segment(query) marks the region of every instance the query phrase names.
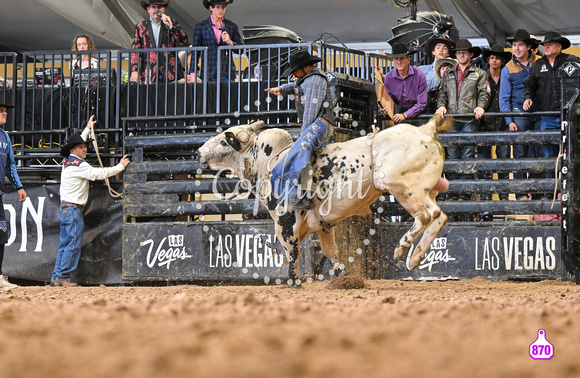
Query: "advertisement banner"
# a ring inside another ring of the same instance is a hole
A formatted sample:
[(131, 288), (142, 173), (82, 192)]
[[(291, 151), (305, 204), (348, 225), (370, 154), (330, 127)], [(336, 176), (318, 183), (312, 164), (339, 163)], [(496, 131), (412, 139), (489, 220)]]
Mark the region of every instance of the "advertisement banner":
[(394, 262), (393, 253), (398, 241), (409, 228), (405, 225), (384, 225), (379, 232), (381, 249), (380, 258), (380, 278), (389, 279), (411, 278), (416, 279), (437, 278), (457, 278), (461, 279), (479, 277), (494, 279), (550, 279), (562, 278), (561, 241), (561, 230), (559, 226), (550, 226), (527, 222), (483, 222), (472, 225), (458, 224), (445, 226), (434, 241), (418, 268), (409, 272), (409, 257), (418, 243), (414, 244), (406, 258)]
[[(48, 181), (46, 184), (24, 183), (28, 199), (22, 203), (18, 202), (18, 195), (10, 184), (6, 185), (3, 197), (5, 215), (9, 230), (9, 240), (5, 247), (5, 254), (2, 273), (12, 278), (49, 282), (53, 268), (59, 243), (60, 226), (58, 218), (60, 206), (59, 190), (60, 184)], [(122, 207), (121, 200), (111, 197), (104, 182), (91, 182), (89, 201), (84, 210), (85, 231), (83, 236), (81, 257), (78, 268), (71, 277), (73, 281), (82, 284), (121, 283), (121, 249)], [(120, 191), (120, 186), (113, 189)]]
[(254, 221), (240, 222), (178, 222), (125, 224), (123, 240), (123, 278), (137, 280), (188, 280), (258, 279), (262, 282), (268, 282), (272, 279), (287, 277), (288, 273), (285, 255), (281, 248), (277, 248), (273, 222)]

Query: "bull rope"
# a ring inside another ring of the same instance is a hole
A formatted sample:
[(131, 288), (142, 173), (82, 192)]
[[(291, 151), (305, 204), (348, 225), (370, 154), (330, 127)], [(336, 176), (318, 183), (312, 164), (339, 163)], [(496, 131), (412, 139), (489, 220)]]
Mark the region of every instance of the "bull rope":
[(372, 125), (372, 131), (367, 137), (368, 140), (367, 143), (369, 145), (370, 153), (370, 158), (371, 162), (370, 166), (371, 172), (371, 182), (375, 190), (383, 190), (378, 188), (375, 182), (375, 177), (374, 168), (375, 166), (373, 150), (373, 140), (374, 138), (380, 130), (379, 128), (378, 128), (374, 125)]
[(558, 183), (558, 178), (560, 177), (560, 173), (558, 170), (558, 166), (559, 162), (562, 158), (564, 155), (562, 152), (562, 145), (559, 146), (559, 151), (556, 162), (555, 167), (555, 173), (554, 178), (555, 184), (554, 189), (551, 206), (550, 208), (553, 209), (557, 195)]
[[(90, 136), (93, 140), (93, 146), (95, 150), (100, 166), (100, 167), (104, 167), (104, 166), (99, 153), (99, 148), (95, 134), (94, 129), (94, 123), (92, 128), (91, 126), (90, 132)], [(122, 193), (119, 193), (112, 189), (109, 181), (108, 177), (104, 179), (104, 180), (108, 188), (109, 193), (112, 197), (116, 198), (117, 197), (122, 197)]]

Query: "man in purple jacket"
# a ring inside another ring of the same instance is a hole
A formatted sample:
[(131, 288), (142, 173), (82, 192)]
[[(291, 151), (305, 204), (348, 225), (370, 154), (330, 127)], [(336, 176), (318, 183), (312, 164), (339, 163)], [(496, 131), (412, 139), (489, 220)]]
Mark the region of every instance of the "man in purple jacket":
[[(397, 112), (393, 115), (392, 120), (396, 123), (404, 122), (415, 125), (419, 125), (425, 123), (418, 120), (410, 120), (424, 111), (427, 105), (427, 83), (425, 74), (417, 68), (410, 65), (411, 59), (411, 55), (417, 51), (409, 51), (405, 44), (394, 44), (393, 49), (391, 54), (385, 54), (388, 58), (393, 60), (396, 68), (388, 72), (384, 78), (384, 85), (387, 92), (397, 106)], [(380, 109), (382, 114), (387, 114), (387, 108)]]

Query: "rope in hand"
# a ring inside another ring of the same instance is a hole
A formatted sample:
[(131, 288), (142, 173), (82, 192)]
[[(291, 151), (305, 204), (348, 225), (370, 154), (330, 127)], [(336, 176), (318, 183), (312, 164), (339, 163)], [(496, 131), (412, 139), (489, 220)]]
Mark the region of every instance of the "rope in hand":
[[(95, 127), (96, 122), (93, 122), (93, 124), (90, 130), (90, 136), (93, 140), (92, 142), (101, 168), (105, 167), (104, 166), (101, 159), (99, 152), (99, 148), (94, 130), (94, 125)], [(109, 181), (108, 177), (104, 179), (104, 180), (108, 188), (108, 190), (111, 196), (115, 198), (118, 197), (122, 197), (122, 193), (119, 193), (112, 189)]]

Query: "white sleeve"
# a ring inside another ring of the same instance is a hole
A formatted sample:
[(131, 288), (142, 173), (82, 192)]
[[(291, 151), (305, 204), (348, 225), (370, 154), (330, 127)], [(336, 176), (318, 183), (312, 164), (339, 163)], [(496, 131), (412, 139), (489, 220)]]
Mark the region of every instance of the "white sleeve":
[(113, 167), (105, 168), (99, 168), (93, 167), (86, 162), (82, 162), (79, 166), (75, 173), (76, 177), (81, 177), (87, 179), (91, 181), (102, 180), (108, 177), (113, 176), (123, 171), (126, 168), (120, 163)]

